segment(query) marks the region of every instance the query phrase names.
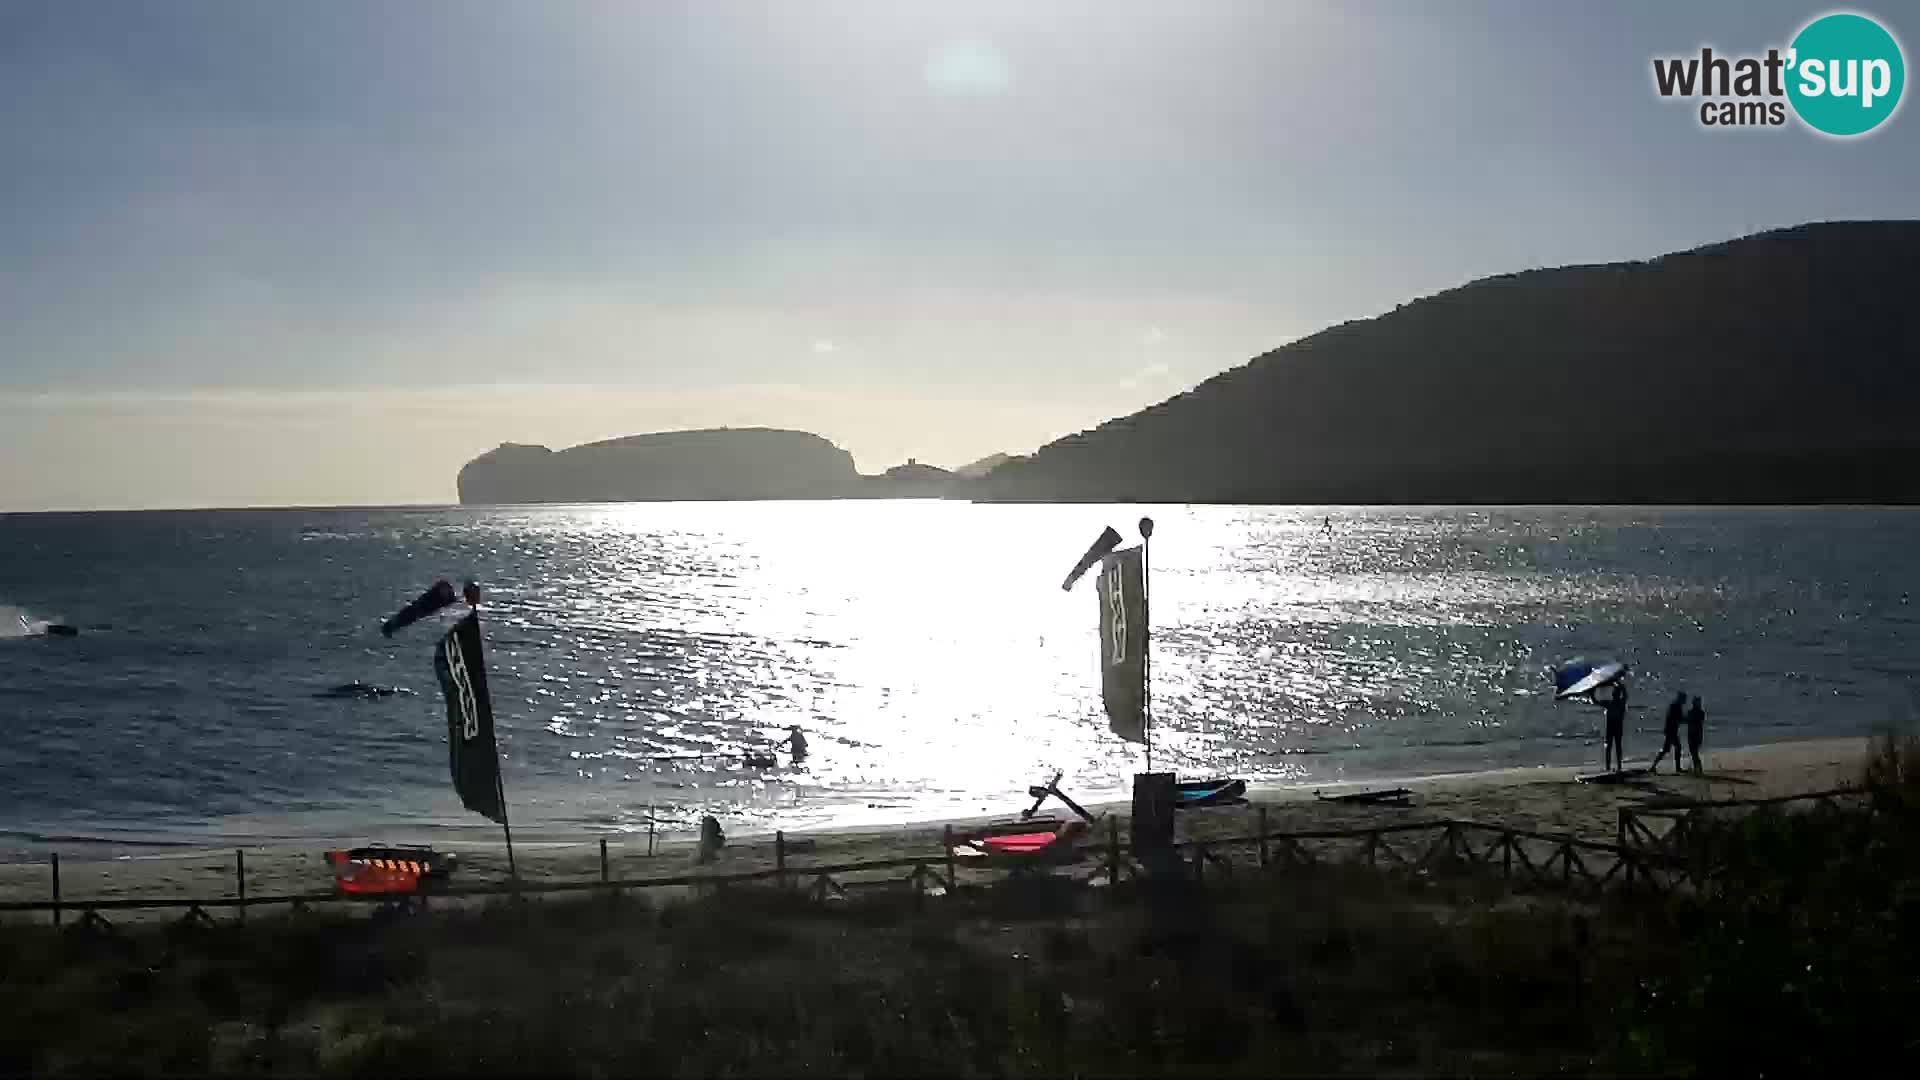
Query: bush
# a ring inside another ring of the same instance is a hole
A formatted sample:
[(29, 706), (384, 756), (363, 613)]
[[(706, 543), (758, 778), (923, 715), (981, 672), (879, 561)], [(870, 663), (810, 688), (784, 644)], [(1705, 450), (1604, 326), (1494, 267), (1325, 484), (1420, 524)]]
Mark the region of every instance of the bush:
[(1862, 771), (1862, 782), (1878, 809), (1909, 813), (1920, 807), (1920, 735), (1887, 730), (1873, 737)]
[(1920, 990), (1913, 957), (1920, 956), (1920, 840), (1908, 815), (1883, 812), (1886, 797), (1912, 808), (1912, 742), (1878, 743), (1867, 773), (1877, 780), (1875, 808), (1811, 813), (1762, 812), (1713, 830), (1709, 841), (1721, 867), (1697, 896), (1676, 901), (1671, 934), (1650, 943), (1656, 951), (1636, 985), (1623, 1034), (1627, 1062), (1651, 1069), (1735, 1074), (1872, 1072), (1876, 1064), (1908, 1058), (1919, 1045), (1909, 1024)]

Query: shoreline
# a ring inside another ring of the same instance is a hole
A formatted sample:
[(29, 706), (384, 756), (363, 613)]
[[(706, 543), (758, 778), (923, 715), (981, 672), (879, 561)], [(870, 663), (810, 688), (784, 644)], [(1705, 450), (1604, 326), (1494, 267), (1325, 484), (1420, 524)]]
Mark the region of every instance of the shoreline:
[[(1620, 806), (1679, 799), (1715, 800), (1791, 795), (1854, 784), (1870, 740), (1859, 738), (1794, 740), (1709, 752), (1709, 771), (1701, 777), (1664, 772), (1624, 785), (1588, 785), (1575, 780), (1596, 767), (1525, 766), (1397, 780), (1250, 787), (1246, 805), (1183, 813), (1178, 825), (1182, 838), (1204, 840), (1253, 833), (1263, 809), (1269, 831), (1307, 831), (1453, 818), (1612, 842)], [(246, 891), (252, 896), (289, 895), (331, 889), (332, 876), (320, 855), (326, 849), (366, 842), (359, 836), (350, 841), (308, 840), (89, 857), (70, 845), (46, 848), (61, 855), (62, 902), (76, 909), (91, 901), (143, 899), (217, 899), (236, 895), (236, 850), (245, 851)], [(776, 865), (772, 834), (732, 836), (716, 861), (695, 870), (693, 841), (678, 836), (658, 841), (654, 855), (646, 855), (646, 838), (626, 835), (515, 839), (516, 862), (523, 880), (591, 882), (602, 876), (600, 840), (607, 840), (607, 871), (614, 880), (765, 870)], [(1012, 819), (1031, 802), (1022, 798), (999, 814), (810, 830), (788, 838), (788, 867), (797, 872), (828, 864), (942, 856), (943, 828)], [(434, 845), (459, 855), (456, 885), (507, 881), (504, 843), (496, 838)], [(50, 899), (50, 859), (0, 864), (0, 902), (32, 902)], [(1402, 786), (1412, 790), (1411, 807), (1354, 805), (1317, 799), (1316, 791), (1329, 793)], [(1090, 812), (1124, 823), (1129, 804), (1109, 801), (1086, 805)], [(45, 921), (45, 913), (7, 913), (7, 921)], [(1051, 800), (1039, 813), (1064, 818), (1067, 810)]]

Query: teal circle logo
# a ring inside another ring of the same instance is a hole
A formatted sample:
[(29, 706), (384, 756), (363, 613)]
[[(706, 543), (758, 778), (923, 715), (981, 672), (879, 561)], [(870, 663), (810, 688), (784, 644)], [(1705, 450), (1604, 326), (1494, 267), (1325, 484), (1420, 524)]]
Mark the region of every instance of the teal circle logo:
[(1879, 22), (1860, 14), (1835, 12), (1812, 21), (1795, 36), (1790, 46), (1788, 98), (1801, 120), (1819, 132), (1843, 138), (1865, 134), (1885, 122), (1897, 110), (1904, 87), (1904, 58), (1898, 42)]

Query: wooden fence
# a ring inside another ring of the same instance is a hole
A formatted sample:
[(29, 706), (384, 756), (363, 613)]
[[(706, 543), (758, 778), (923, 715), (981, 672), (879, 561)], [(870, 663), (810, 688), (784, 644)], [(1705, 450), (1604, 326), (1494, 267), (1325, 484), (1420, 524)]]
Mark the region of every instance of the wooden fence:
[(1617, 846), (1651, 856), (1657, 856), (1684, 867), (1687, 875), (1697, 884), (1718, 871), (1717, 854), (1706, 833), (1705, 825), (1719, 815), (1781, 812), (1796, 804), (1805, 804), (1812, 813), (1839, 813), (1841, 802), (1861, 799), (1868, 793), (1858, 788), (1838, 788), (1824, 791), (1765, 798), (1706, 801), (1677, 800), (1639, 806), (1622, 806), (1618, 812)]
[[(1177, 842), (1172, 848), (1180, 868), (1198, 880), (1313, 866), (1343, 865), (1414, 874), (1471, 873), (1497, 878), (1517, 887), (1580, 891), (1626, 890), (1658, 895), (1697, 885), (1709, 874), (1690, 841), (1702, 816), (1734, 809), (1754, 810), (1805, 801), (1837, 810), (1836, 800), (1860, 794), (1851, 788), (1777, 798), (1670, 804), (1620, 810), (1617, 841), (1612, 844), (1482, 822), (1448, 819), (1333, 830), (1270, 832), (1265, 807), (1259, 808), (1259, 830), (1252, 835)], [(824, 901), (847, 896), (849, 887), (907, 889), (917, 896), (958, 892), (963, 867), (970, 881), (983, 872), (999, 877), (1048, 872), (1075, 865), (1096, 867), (1084, 883), (1114, 887), (1148, 875), (1136, 852), (1120, 839), (1117, 820), (1109, 818), (1106, 838), (1077, 846), (1069, 856), (1034, 866), (972, 865), (953, 856), (954, 832), (949, 827), (942, 853), (820, 865), (790, 866), (785, 833), (775, 834), (775, 866), (751, 871), (613, 878), (605, 839), (601, 840), (599, 880), (546, 881), (524, 880), (441, 888), (405, 899), (412, 902), (631, 891), (676, 887), (717, 887), (769, 883)], [(255, 906), (286, 906), (297, 912), (322, 904), (395, 904), (396, 898), (322, 891), (250, 896), (246, 887), (245, 854), (236, 850), (234, 895), (210, 898), (130, 898), (71, 900), (62, 897), (59, 855), (50, 857), (50, 899), (0, 902), (0, 913), (48, 912), (57, 927), (71, 911), (83, 928), (112, 930), (104, 911), (180, 911), (183, 923), (207, 924), (213, 910), (230, 909), (240, 921)], [(892, 872), (893, 877), (855, 882), (849, 876)]]

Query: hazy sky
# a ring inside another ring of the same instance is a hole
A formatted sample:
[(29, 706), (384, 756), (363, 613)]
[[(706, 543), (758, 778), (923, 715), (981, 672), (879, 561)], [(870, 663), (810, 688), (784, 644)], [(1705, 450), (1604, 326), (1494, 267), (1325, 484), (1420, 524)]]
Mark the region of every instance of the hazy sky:
[[(1166, 396), (1300, 335), (1492, 272), (1650, 255), (1806, 219), (1920, 216), (1920, 120), (1909, 107), (1871, 138), (1836, 143), (1800, 130), (1704, 132), (1691, 108), (1653, 95), (1652, 55), (1779, 46), (1824, 5), (1761, 3), (1312, 3), (1210, 0), (521, 3), (0, 1), (0, 508), (450, 501), (459, 464), (502, 440), (556, 445), (667, 427), (768, 424), (819, 431), (874, 471), (912, 456), (946, 465), (1035, 445)], [(1920, 13), (1884, 4), (1895, 33), (1920, 35)]]

